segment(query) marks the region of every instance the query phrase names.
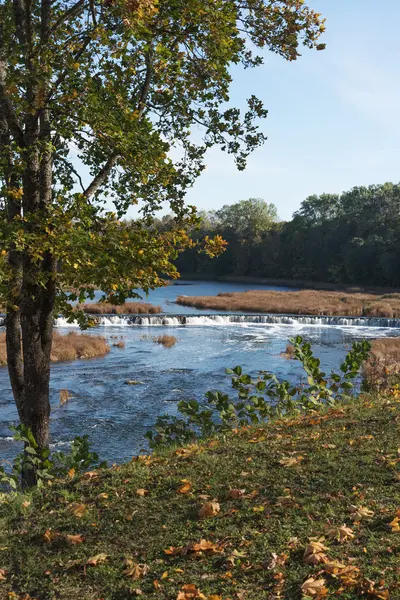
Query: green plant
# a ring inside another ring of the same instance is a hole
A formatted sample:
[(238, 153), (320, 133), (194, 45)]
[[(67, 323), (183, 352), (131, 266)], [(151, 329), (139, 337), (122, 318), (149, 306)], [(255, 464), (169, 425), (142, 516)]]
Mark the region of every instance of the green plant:
[(286, 380), (281, 381), (272, 373), (263, 370), (256, 379), (243, 372), (240, 366), (226, 370), (232, 377), (232, 386), (237, 395), (237, 399), (233, 399), (227, 394), (217, 391), (209, 391), (206, 395), (206, 405), (200, 404), (197, 400), (182, 401), (178, 403), (178, 411), (182, 417), (161, 416), (146, 436), (152, 448), (175, 443), (184, 444), (200, 437), (205, 437), (249, 424), (257, 424), (273, 418), (296, 412), (312, 410), (324, 405), (334, 405), (338, 400), (349, 399), (350, 390), (355, 386), (352, 382), (357, 376), (370, 351), (369, 341), (355, 342), (340, 366), (341, 375), (334, 372), (329, 376), (320, 369), (320, 360), (314, 356), (310, 344), (298, 336), (290, 340), (293, 345), (294, 358), (300, 361), (307, 376), (307, 386), (295, 386)]
[(0, 484), (4, 485), (14, 491), (22, 491), (22, 483), (25, 479), (23, 475), (30, 471), (34, 471), (39, 489), (52, 479), (65, 477), (72, 471), (77, 475), (89, 469), (96, 468), (103, 468), (107, 467), (107, 462), (100, 462), (98, 454), (90, 450), (88, 436), (77, 437), (72, 441), (69, 453), (59, 451), (51, 454), (49, 449), (40, 450), (31, 430), (26, 426), (22, 424), (11, 428), (14, 440), (24, 443), (24, 450), (15, 457), (9, 474), (0, 466)]

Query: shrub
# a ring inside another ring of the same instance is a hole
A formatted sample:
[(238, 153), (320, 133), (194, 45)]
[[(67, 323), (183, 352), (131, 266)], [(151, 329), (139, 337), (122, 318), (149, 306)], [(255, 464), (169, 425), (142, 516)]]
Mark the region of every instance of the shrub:
[(163, 336), (158, 336), (153, 338), (154, 342), (162, 345), (169, 348), (174, 346), (177, 342), (177, 338), (175, 336), (165, 335), (161, 335)]

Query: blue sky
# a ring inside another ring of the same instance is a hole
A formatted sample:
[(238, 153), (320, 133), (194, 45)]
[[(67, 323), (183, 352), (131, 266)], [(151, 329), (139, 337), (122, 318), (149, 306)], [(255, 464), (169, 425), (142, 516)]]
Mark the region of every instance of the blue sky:
[(271, 54), (267, 56), (263, 67), (248, 71), (235, 70), (231, 96), (237, 106), (243, 105), (243, 100), (253, 93), (262, 99), (270, 113), (262, 128), (268, 137), (266, 144), (251, 155), (246, 172), (238, 173), (231, 158), (217, 149), (212, 149), (207, 156), (207, 169), (187, 195), (187, 201), (201, 209), (213, 209), (251, 197), (259, 197), (276, 204), (281, 218), (288, 219), (309, 194), (340, 191), (356, 186), (400, 180), (400, 93), (398, 28), (400, 21), (400, 0), (308, 0), (309, 5), (326, 17), (327, 33), (323, 36), (328, 48), (322, 52), (304, 50), (302, 57), (291, 63)]

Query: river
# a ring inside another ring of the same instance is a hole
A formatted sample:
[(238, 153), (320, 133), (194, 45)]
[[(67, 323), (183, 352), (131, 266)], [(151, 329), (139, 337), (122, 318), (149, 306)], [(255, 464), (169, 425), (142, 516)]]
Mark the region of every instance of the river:
[[(353, 341), (367, 338), (400, 335), (400, 328), (367, 326), (358, 324), (356, 320), (346, 319), (334, 325), (319, 323), (312, 324), (294, 319), (271, 319), (277, 322), (256, 323), (250, 317), (243, 317), (241, 322), (235, 322), (225, 316), (219, 317), (215, 311), (202, 311), (174, 304), (177, 295), (213, 295), (220, 292), (241, 291), (251, 288), (248, 284), (213, 282), (185, 282), (180, 285), (173, 285), (151, 292), (147, 300), (162, 307), (168, 318), (160, 317), (153, 319), (153, 325), (131, 325), (127, 319), (103, 319), (104, 325), (92, 329), (89, 333), (106, 335), (111, 345), (115, 340), (111, 336), (121, 337), (125, 343), (125, 349), (113, 348), (105, 358), (51, 364), (51, 402), (52, 406), (51, 435), (52, 448), (67, 449), (71, 440), (78, 435), (88, 434), (92, 447), (108, 462), (126, 461), (147, 445), (143, 435), (161, 413), (175, 414), (177, 401), (190, 398), (203, 399), (206, 391), (213, 389), (230, 390), (230, 379), (225, 373), (226, 368), (241, 364), (245, 371), (254, 374), (263, 369), (272, 371), (282, 378), (296, 379), (303, 375), (301, 367), (296, 361), (283, 359), (280, 355), (291, 337), (298, 334), (312, 342), (314, 351), (327, 371), (337, 367)], [(0, 460), (11, 460), (17, 450), (17, 445), (10, 436), (9, 426), (17, 422), (17, 415), (12, 396), (7, 370), (4, 366), (0, 371)], [(178, 341), (173, 348), (164, 348), (150, 338), (161, 333), (176, 336)], [(59, 392), (67, 388), (72, 398), (64, 405), (59, 407)], [(71, 326), (63, 328), (64, 320), (60, 320), (58, 329), (61, 333), (71, 331)], [(255, 289), (285, 290), (285, 288), (256, 285)], [(127, 380), (141, 381), (140, 385), (126, 385)], [(179, 320), (178, 315), (186, 317)]]

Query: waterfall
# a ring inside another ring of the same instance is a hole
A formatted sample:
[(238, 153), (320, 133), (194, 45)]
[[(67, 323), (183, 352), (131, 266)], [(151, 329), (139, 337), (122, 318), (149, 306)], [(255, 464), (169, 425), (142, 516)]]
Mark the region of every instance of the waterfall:
[[(314, 316), (294, 315), (258, 314), (209, 314), (205, 315), (189, 314), (176, 315), (172, 314), (160, 314), (158, 315), (101, 315), (93, 317), (97, 326), (140, 326), (144, 327), (157, 326), (217, 326), (235, 324), (278, 324), (295, 325), (342, 326), (396, 328), (400, 328), (400, 319), (393, 318), (371, 317)], [(60, 317), (54, 323), (59, 327), (72, 326)]]

